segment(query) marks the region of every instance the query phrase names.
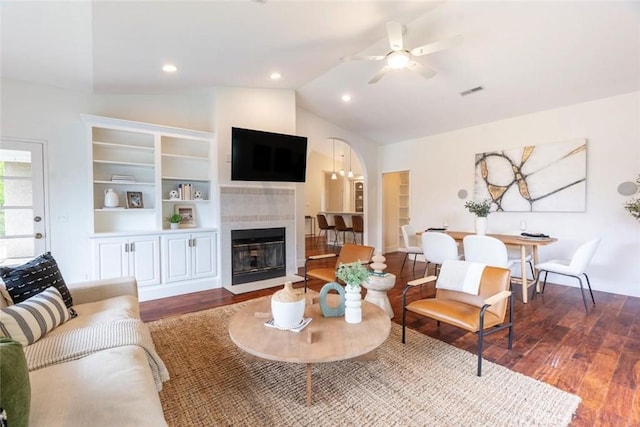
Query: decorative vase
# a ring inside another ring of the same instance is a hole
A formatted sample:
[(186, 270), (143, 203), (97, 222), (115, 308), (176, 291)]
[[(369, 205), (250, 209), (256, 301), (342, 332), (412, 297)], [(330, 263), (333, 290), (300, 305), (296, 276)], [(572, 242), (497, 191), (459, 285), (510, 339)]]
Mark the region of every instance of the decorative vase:
[(362, 322), (361, 293), (361, 286), (357, 285), (353, 285), (347, 284), (345, 288), (346, 292), (345, 300), (345, 320), (347, 323), (356, 324)]
[(118, 206), (119, 205), (119, 201), (118, 194), (111, 188), (109, 188), (104, 190), (104, 206), (108, 208), (113, 208)]
[(178, 229), (180, 224), (178, 223), (170, 223), (170, 229)]
[(271, 299), (271, 304), (272, 314), (275, 326), (280, 329), (290, 329), (299, 326), (303, 320), (305, 308), (305, 303), (304, 294), (295, 290), (292, 286), (292, 282), (286, 282), (283, 289), (274, 293)]
[(477, 235), (485, 235), (487, 230), (487, 217), (476, 217), (475, 220), (475, 230)]

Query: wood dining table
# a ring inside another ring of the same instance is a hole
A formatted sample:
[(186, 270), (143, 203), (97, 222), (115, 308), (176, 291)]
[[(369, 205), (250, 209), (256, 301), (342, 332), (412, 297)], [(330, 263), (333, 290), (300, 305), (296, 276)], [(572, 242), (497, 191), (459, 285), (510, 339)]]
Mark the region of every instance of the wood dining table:
[[(538, 247), (545, 246), (553, 243), (558, 240), (552, 237), (544, 238), (534, 238), (524, 237), (520, 235), (494, 234), (487, 234), (487, 236), (494, 237), (501, 241), (506, 245), (511, 246), (516, 246), (520, 248), (521, 274), (522, 278), (512, 278), (512, 282), (521, 283), (522, 289), (522, 299), (523, 303), (528, 303), (528, 287), (534, 285), (538, 286), (537, 280), (538, 271), (534, 270), (534, 276), (530, 282), (526, 276), (526, 259), (529, 249), (532, 253), (532, 257), (534, 266), (539, 263)], [(452, 237), (458, 242), (462, 242), (465, 236), (476, 234), (472, 232), (454, 231), (447, 230), (446, 233)], [(539, 292), (539, 288), (535, 291)], [(416, 234), (423, 234), (421, 232)]]

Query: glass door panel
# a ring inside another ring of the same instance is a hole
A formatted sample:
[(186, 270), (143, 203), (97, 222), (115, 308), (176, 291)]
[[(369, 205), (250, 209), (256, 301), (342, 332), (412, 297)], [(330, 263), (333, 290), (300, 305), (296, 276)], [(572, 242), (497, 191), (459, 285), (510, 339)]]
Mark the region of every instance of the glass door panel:
[(46, 240), (44, 210), (44, 192), (42, 144), (35, 142), (12, 141), (3, 139), (0, 146), (0, 265), (12, 265), (21, 263), (46, 251)]

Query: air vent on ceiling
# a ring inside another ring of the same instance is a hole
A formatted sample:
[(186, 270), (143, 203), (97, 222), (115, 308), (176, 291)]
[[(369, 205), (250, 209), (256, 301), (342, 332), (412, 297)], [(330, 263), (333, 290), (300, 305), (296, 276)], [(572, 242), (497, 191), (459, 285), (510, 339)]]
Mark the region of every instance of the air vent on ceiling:
[(459, 94), (462, 96), (466, 96), (480, 91), (484, 90), (484, 87), (482, 86), (478, 86), (464, 91)]

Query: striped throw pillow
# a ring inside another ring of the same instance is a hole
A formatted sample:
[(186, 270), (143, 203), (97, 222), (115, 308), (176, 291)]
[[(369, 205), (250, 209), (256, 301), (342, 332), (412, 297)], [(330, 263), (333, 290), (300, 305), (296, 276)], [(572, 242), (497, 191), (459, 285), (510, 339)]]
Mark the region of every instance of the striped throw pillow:
[(65, 304), (59, 291), (54, 287), (49, 287), (42, 292), (20, 303), (4, 308), (0, 309), (0, 331), (6, 336), (11, 338), (25, 346), (34, 343), (45, 334), (70, 319), (71, 315)]

